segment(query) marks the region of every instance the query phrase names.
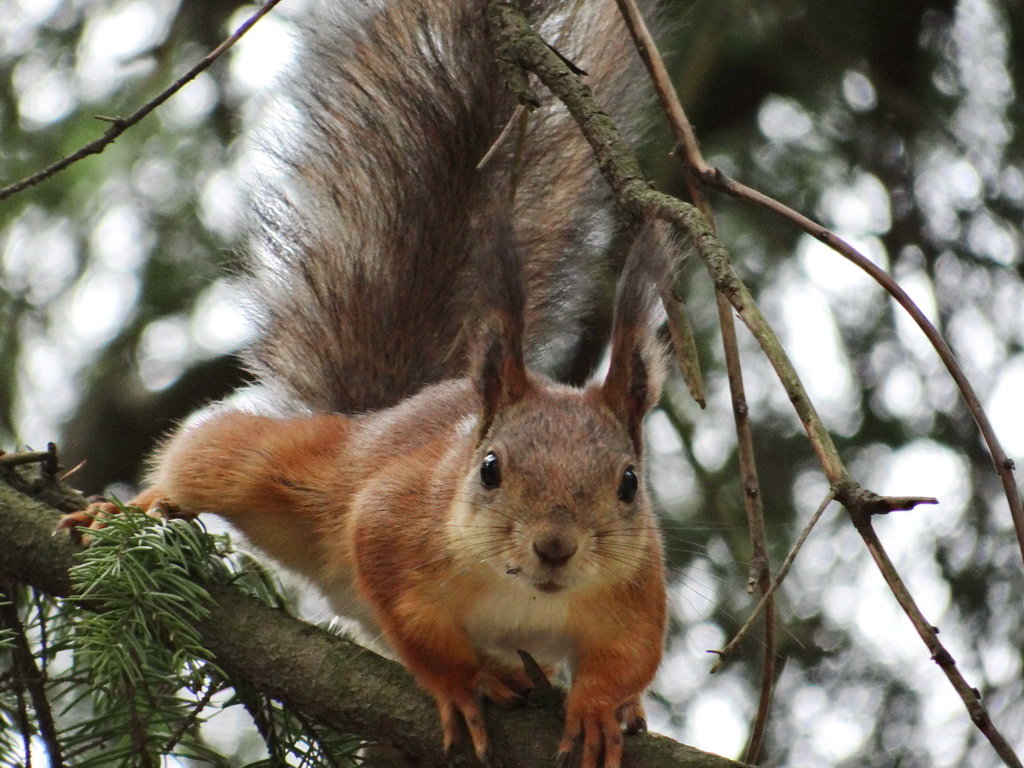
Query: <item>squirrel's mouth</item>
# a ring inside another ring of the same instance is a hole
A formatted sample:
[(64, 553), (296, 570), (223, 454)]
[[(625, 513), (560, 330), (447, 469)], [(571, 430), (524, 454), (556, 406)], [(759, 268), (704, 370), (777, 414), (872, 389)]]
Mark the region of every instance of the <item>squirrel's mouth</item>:
[(539, 590), (546, 593), (554, 593), (563, 589), (563, 585), (549, 580), (549, 581), (533, 584)]
[[(550, 594), (561, 591), (565, 586), (553, 580), (540, 581), (530, 580), (530, 583), (539, 591)], [(522, 575), (522, 569), (518, 567), (510, 567), (506, 570), (506, 574), (517, 577)]]

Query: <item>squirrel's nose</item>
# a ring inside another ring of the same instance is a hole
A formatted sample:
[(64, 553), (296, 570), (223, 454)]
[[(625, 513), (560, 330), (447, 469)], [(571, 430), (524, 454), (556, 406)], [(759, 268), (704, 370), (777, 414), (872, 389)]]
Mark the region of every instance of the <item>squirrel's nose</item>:
[(577, 551), (577, 543), (573, 538), (563, 533), (555, 532), (549, 532), (540, 535), (533, 541), (533, 548), (536, 554), (543, 564), (553, 567), (559, 567), (565, 565)]

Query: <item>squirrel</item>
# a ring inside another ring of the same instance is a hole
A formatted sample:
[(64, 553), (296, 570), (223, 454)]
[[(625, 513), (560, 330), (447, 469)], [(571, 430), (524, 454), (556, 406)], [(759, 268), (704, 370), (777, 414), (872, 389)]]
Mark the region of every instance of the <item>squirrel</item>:
[[(626, 732), (647, 728), (641, 698), (660, 664), (667, 620), (662, 544), (645, 477), (642, 421), (659, 397), (665, 362), (657, 331), (658, 275), (667, 238), (653, 225), (642, 225), (628, 248), (609, 193), (576, 126), (553, 100), (519, 121), (513, 96), (504, 87), (479, 0), (371, 0), (350, 11), (327, 10), (303, 31), (304, 53), (289, 88), (289, 134), (274, 145), (280, 171), (260, 187), (248, 287), (256, 313), (257, 337), (243, 354), (268, 408), (262, 413), (222, 405), (210, 416), (180, 428), (157, 449), (145, 488), (130, 504), (170, 516), (220, 515), (272, 558), (318, 585), (336, 611), (381, 632), (389, 647), (437, 702), (447, 755), (465, 723), (477, 758), (486, 762), (490, 750), (480, 702), (516, 703), (532, 685), (516, 653), (524, 649), (549, 673), (565, 664), (571, 676), (558, 755), (562, 765), (579, 747), (584, 768), (620, 768)], [(529, 8), (549, 44), (584, 68), (598, 97), (627, 122), (636, 103), (629, 38), (611, 0), (565, 4), (536, 0)], [(614, 264), (622, 265), (615, 295), (607, 375), (587, 381), (595, 366), (593, 308), (605, 299)], [(65, 519), (64, 526), (101, 526), (114, 505), (102, 501)], [(507, 124), (519, 130), (499, 140)]]

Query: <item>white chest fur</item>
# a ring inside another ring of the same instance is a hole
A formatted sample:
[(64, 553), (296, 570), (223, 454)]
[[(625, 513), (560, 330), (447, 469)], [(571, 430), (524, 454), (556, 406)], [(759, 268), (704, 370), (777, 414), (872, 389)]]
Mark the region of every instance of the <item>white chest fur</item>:
[(541, 664), (554, 664), (570, 658), (572, 651), (570, 632), (570, 599), (565, 593), (544, 594), (511, 577), (507, 581), (479, 595), (466, 619), (466, 628), (475, 647), (497, 659), (518, 667), (521, 663), (516, 653), (519, 649), (527, 651)]

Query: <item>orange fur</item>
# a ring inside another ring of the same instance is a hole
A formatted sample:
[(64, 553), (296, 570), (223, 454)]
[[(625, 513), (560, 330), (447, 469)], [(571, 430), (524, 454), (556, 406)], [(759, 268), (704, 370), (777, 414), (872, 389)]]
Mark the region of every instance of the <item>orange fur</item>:
[[(320, 586), (336, 611), (376, 629), (437, 702), (447, 750), (465, 721), (477, 756), (485, 759), (489, 745), (479, 702), (514, 703), (530, 685), (516, 651), (527, 650), (546, 671), (565, 666), (572, 677), (561, 754), (581, 746), (584, 768), (620, 768), (623, 724), (630, 733), (645, 727), (641, 698), (659, 663), (666, 620), (661, 541), (644, 482), (642, 419), (658, 400), (663, 373), (660, 349), (650, 326), (664, 239), (645, 237), (627, 258), (616, 299), (608, 376), (577, 389), (536, 373), (582, 383), (603, 353), (608, 272), (624, 243), (610, 195), (575, 124), (549, 99), (529, 116), (516, 140), (498, 141), (514, 109), (476, 0), (391, 0), (362, 4), (350, 16), (328, 3), (326, 23), (307, 25), (308, 48), (291, 87), (303, 134), (276, 140), (284, 183), (272, 176), (259, 186), (258, 257), (251, 259), (249, 288), (259, 330), (245, 360), (282, 409), (320, 414), (279, 419), (225, 409), (174, 434), (159, 450), (137, 505), (158, 514), (222, 515), (265, 552)], [(636, 111), (635, 56), (611, 0), (576, 7), (553, 1), (528, 3), (551, 45), (589, 72), (588, 83), (626, 123)], [(102, 503), (64, 523), (100, 525), (117, 508)]]
[[(573, 676), (561, 752), (583, 741), (583, 766), (618, 767), (622, 748), (621, 724), (634, 732), (644, 721), (639, 699), (659, 664), (666, 619), (660, 538), (644, 496), (626, 520), (615, 496), (623, 456), (631, 462), (629, 430), (594, 386), (579, 390), (531, 377), (529, 395), (498, 414), (496, 426), (482, 440), (474, 426), (481, 406), (472, 384), (464, 380), (437, 384), (394, 408), (362, 416), (325, 415), (280, 419), (227, 410), (176, 434), (158, 451), (148, 487), (133, 503), (188, 516), (211, 512), (226, 518), (266, 553), (320, 585), (338, 610), (377, 627), (398, 656), (438, 702), (447, 750), (453, 747), (460, 719), (466, 723), (476, 754), (486, 758), (488, 744), (479, 704), (483, 695), (500, 704), (513, 704), (530, 684), (513, 656), (522, 647), (549, 669), (566, 661)], [(497, 498), (480, 486), (477, 467), (481, 450), (499, 450), (507, 459), (500, 502), (513, 508), (486, 509)], [(530, 546), (554, 528), (573, 538), (578, 549), (566, 564), (545, 565)]]

